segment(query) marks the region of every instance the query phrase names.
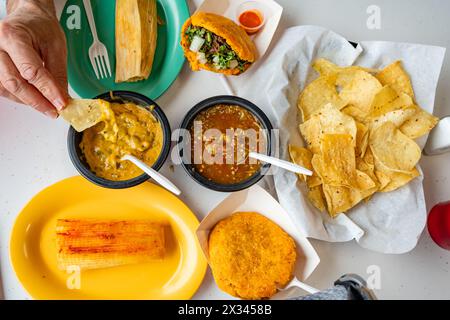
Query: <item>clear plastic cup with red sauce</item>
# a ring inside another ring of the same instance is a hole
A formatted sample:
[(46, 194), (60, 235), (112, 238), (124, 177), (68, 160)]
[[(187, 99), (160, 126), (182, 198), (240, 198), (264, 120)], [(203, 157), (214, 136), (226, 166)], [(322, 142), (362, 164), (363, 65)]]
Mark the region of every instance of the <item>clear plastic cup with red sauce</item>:
[(236, 19), (239, 25), (250, 35), (257, 33), (264, 25), (266, 21), (265, 20), (265, 10), (264, 6), (260, 2), (252, 1), (244, 2), (237, 7), (236, 14)]

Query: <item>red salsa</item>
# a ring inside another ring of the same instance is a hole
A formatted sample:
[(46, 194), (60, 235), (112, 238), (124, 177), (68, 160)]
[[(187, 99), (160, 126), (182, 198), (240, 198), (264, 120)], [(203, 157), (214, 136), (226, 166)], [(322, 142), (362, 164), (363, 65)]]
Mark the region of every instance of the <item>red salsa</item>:
[(243, 28), (248, 32), (246, 33), (254, 33), (258, 31), (258, 27), (261, 27), (264, 19), (262, 15), (258, 10), (254, 9), (253, 10), (249, 10), (242, 12), (239, 16), (239, 22)]
[(252, 177), (260, 168), (261, 164), (257, 161), (248, 157), (249, 152), (265, 152), (266, 144), (265, 136), (262, 130), (259, 122), (251, 112), (239, 106), (233, 105), (226, 105), (220, 104), (207, 109), (199, 113), (196, 117), (193, 124), (190, 129), (191, 139), (191, 157), (194, 168), (197, 172), (209, 180), (221, 184), (235, 184), (246, 180)]

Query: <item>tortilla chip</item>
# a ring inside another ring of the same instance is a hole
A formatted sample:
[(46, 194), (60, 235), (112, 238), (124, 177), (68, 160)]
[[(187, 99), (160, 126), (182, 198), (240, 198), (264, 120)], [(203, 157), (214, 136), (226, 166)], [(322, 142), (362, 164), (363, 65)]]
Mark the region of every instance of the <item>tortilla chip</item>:
[(359, 186), (359, 189), (357, 189), (361, 194), (361, 199), (365, 199), (371, 196), (376, 192), (378, 191), (378, 180), (374, 181), (369, 175), (361, 171), (357, 170), (357, 182)]
[(379, 162), (390, 170), (399, 172), (408, 173), (414, 169), (421, 157), (421, 151), (418, 145), (412, 140), (399, 131), (392, 122), (387, 122), (371, 132), (369, 142), (370, 147), (375, 158)]
[(323, 183), (335, 186), (343, 186), (359, 188), (358, 181), (357, 183), (355, 152), (352, 135), (347, 134), (325, 134), (322, 138), (321, 150), (322, 154), (317, 160), (323, 162), (318, 165), (320, 169), (319, 175), (322, 179)]
[(289, 151), (290, 157), (292, 162), (313, 171), (313, 176), (308, 176), (301, 174), (297, 174), (299, 178), (303, 181), (307, 182), (309, 188), (313, 188), (322, 184), (322, 180), (321, 179), (314, 170), (311, 162), (313, 154), (307, 149), (302, 147), (298, 147), (293, 145), (289, 145)]
[(373, 101), (371, 109), (370, 118), (376, 118), (381, 116), (389, 112), (404, 108), (413, 106), (414, 103), (411, 97), (403, 93), (402, 92), (399, 96), (396, 91), (389, 86), (385, 86), (376, 96)]
[(412, 180), (420, 175), (419, 171), (415, 168), (409, 173), (404, 173), (391, 171), (387, 176), (389, 176), (390, 180), (390, 182), (383, 187), (380, 191), (381, 192), (390, 192), (395, 190), (407, 184)]
[(368, 115), (371, 110), (372, 102), (375, 96), (382, 88), (382, 86), (378, 80), (373, 76), (367, 72), (358, 70), (353, 73), (353, 77), (351, 81), (341, 89), (339, 96), (347, 105), (351, 105), (361, 111), (363, 115)]
[(313, 188), (322, 185), (322, 179), (318, 176), (316, 172), (314, 172), (312, 176), (307, 176), (307, 184), (309, 188)]
[(378, 180), (379, 184), (379, 189), (380, 191), (385, 189), (387, 185), (391, 182), (391, 177), (382, 171), (375, 170), (375, 174)]
[(370, 124), (370, 130), (374, 130), (382, 125), (387, 122), (391, 122), (392, 123), (398, 128), (400, 128), (405, 122), (416, 114), (416, 109), (412, 107), (405, 107), (407, 108), (392, 111), (388, 112), (385, 114), (373, 120)]
[(320, 120), (321, 129), (323, 134), (329, 133), (338, 134), (338, 133), (351, 135), (354, 144), (356, 140), (357, 130), (355, 121), (350, 117), (345, 115), (332, 105), (328, 104), (316, 115)]
[(376, 77), (384, 86), (387, 85), (391, 86), (398, 94), (404, 93), (414, 99), (414, 93), (410, 79), (410, 78), (403, 68), (401, 61), (396, 61), (385, 68), (376, 75)]
[(391, 110), (395, 110), (400, 109), (405, 107), (409, 107), (414, 105), (414, 102), (412, 98), (406, 94), (404, 93), (400, 93), (397, 99), (394, 100), (391, 105)]
[(357, 170), (356, 169), (356, 174), (358, 185), (358, 190), (363, 191), (371, 189), (375, 187), (376, 187), (376, 183), (371, 179), (369, 175), (361, 171)]
[(104, 120), (106, 115), (110, 109), (109, 102), (103, 100), (97, 99), (71, 99), (68, 104), (60, 113), (64, 120), (70, 123), (76, 131), (81, 132), (91, 127)]
[(369, 119), (366, 113), (365, 113), (358, 108), (355, 107), (351, 105), (349, 105), (347, 106), (340, 111), (343, 113), (351, 117), (355, 120), (359, 122), (364, 124), (368, 124), (369, 123)]
[[(362, 197), (367, 201), (373, 194), (379, 190), (380, 184), (375, 173), (375, 168), (374, 159), (370, 149), (368, 149), (362, 158), (358, 157), (356, 159), (356, 163), (358, 178), (358, 183), (360, 187), (360, 192), (362, 193)], [(364, 172), (364, 175), (360, 174)]]
[(333, 74), (339, 73), (337, 81), (337, 85), (343, 85), (349, 81), (353, 72), (357, 71), (365, 71), (371, 73), (377, 73), (378, 70), (366, 68), (358, 66), (354, 66), (342, 67), (335, 64), (328, 60), (321, 58), (314, 60), (312, 67), (322, 76), (327, 76)]
[(344, 105), (343, 101), (340, 99), (335, 87), (336, 75), (327, 76), (321, 77), (315, 80), (306, 87), (299, 97), (298, 104), (299, 109), (301, 110), (303, 121), (307, 121), (310, 117), (318, 112), (326, 105), (330, 103), (336, 107), (337, 109), (341, 109)]
[(310, 189), (308, 193), (308, 198), (309, 200), (313, 205), (315, 207), (321, 211), (325, 211), (325, 202), (323, 193), (322, 186), (317, 186)]
[(357, 132), (356, 122), (351, 117), (344, 114), (330, 104), (326, 104), (320, 112), (307, 121), (300, 125), (300, 131), (312, 153), (321, 153), (321, 139), (323, 135), (328, 133), (345, 134), (351, 135), (355, 145)]
[(376, 175), (375, 174), (375, 167), (373, 157), (369, 148), (363, 158), (357, 157), (356, 160), (356, 166), (357, 170), (363, 172), (369, 176), (375, 183), (378, 187), (378, 180)]
[(415, 167), (409, 172), (399, 172), (391, 170), (375, 158), (375, 172), (378, 179), (380, 182), (379, 192), (390, 192), (395, 190), (407, 184), (412, 180), (420, 175), (419, 171)]
[(328, 60), (321, 58), (315, 60), (312, 65), (313, 69), (317, 71), (321, 76), (326, 76), (334, 74), (340, 71), (342, 69), (341, 68)]
[(373, 156), (372, 151), (368, 148), (363, 158), (362, 158), (365, 163), (370, 166), (373, 167), (375, 166), (375, 160)]
[(313, 117), (299, 126), (299, 130), (306, 143), (309, 150), (313, 153), (320, 153), (321, 131), (320, 121), (317, 117)]
[(322, 179), (325, 173), (325, 168), (323, 162), (322, 156), (318, 153), (315, 154), (314, 153), (311, 161), (313, 167), (313, 171), (317, 173), (318, 176)]
[(364, 159), (364, 158), (357, 157), (356, 160), (356, 165), (357, 169), (367, 174), (372, 177), (374, 175), (372, 175), (374, 171), (374, 165), (368, 164)]
[(369, 138), (369, 130), (367, 126), (359, 122), (356, 122), (357, 129), (356, 142), (355, 150), (357, 158), (358, 157), (363, 157), (367, 149)]
[[(302, 147), (298, 147), (293, 145), (289, 145), (289, 151), (290, 157), (292, 162), (305, 168), (311, 170), (313, 170), (311, 162), (312, 156), (313, 156), (311, 152), (307, 149)], [(301, 180), (306, 181), (307, 176), (303, 174), (298, 174)]]
[(411, 139), (415, 139), (420, 137), (428, 133), (436, 126), (439, 121), (439, 119), (431, 114), (420, 108), (418, 106), (414, 106), (416, 112), (409, 119), (404, 122), (400, 128), (401, 132)]
[(357, 190), (343, 186), (339, 186), (323, 185), (323, 192), (325, 197), (329, 215), (334, 218), (339, 214), (347, 211), (352, 208), (356, 205), (363, 199), (361, 193)]
[(387, 112), (392, 111), (389, 106), (398, 98), (398, 95), (396, 91), (389, 86), (384, 86), (374, 97), (373, 101), (372, 102), (370, 114), (371, 117), (377, 117)]

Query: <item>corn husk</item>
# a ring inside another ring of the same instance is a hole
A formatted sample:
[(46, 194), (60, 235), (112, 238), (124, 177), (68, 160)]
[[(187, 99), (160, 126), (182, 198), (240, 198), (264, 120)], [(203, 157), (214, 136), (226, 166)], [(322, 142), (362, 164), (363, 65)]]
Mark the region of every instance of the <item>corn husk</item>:
[(156, 0), (116, 0), (116, 28), (115, 32), (116, 42), (116, 83), (125, 82), (134, 82), (147, 79), (151, 74), (157, 42), (157, 15)]

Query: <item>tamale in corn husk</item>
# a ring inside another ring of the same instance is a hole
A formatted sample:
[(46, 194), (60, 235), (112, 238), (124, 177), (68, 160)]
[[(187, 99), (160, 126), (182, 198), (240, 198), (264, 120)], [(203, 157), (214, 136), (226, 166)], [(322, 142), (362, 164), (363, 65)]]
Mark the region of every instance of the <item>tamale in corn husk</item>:
[(133, 82), (147, 79), (151, 74), (157, 42), (157, 13), (156, 0), (116, 0), (116, 28), (115, 32), (116, 44), (116, 83), (125, 82)]

